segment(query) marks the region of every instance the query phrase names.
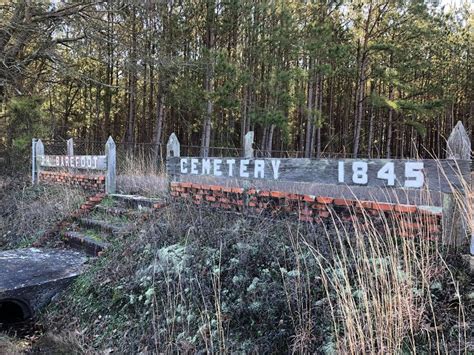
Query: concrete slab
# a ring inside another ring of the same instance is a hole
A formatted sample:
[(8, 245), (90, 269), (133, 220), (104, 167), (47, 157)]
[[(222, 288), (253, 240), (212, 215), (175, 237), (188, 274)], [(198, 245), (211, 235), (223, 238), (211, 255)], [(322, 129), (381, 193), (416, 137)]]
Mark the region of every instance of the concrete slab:
[(50, 249), (26, 248), (0, 252), (0, 305), (13, 301), (23, 306), (28, 309), (29, 317), (50, 301), (52, 297), (69, 285), (72, 280), (83, 272), (88, 258), (86, 254), (72, 250)]

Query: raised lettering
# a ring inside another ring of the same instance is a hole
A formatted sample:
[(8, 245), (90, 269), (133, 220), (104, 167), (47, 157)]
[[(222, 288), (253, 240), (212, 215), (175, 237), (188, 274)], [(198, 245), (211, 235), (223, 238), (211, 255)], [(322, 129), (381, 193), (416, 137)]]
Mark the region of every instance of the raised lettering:
[(233, 176), (233, 168), (235, 164), (235, 159), (229, 159), (225, 162), (227, 162), (229, 174), (227, 175), (232, 176)]
[(254, 173), (254, 177), (257, 178), (259, 177), (263, 179), (264, 177), (264, 168), (265, 164), (264, 160), (255, 160), (255, 166)]
[(210, 175), (211, 166), (211, 162), (210, 159), (202, 159), (202, 173), (203, 175), (206, 174)]
[(250, 161), (247, 159), (245, 159), (240, 161), (240, 177), (249, 177), (249, 174), (247, 170), (248, 165)]
[(276, 181), (279, 177), (279, 169), (281, 162), (280, 160), (271, 160), (271, 162), (273, 170), (273, 176)]
[(214, 175), (217, 176), (222, 176), (221, 166), (222, 160), (220, 159), (214, 159), (213, 161)]
[(188, 170), (186, 166), (187, 164), (187, 159), (180, 159), (180, 172), (183, 174), (187, 174), (188, 172)]
[(198, 163), (198, 159), (193, 159), (195, 158), (191, 159), (191, 174), (198, 174), (197, 165)]

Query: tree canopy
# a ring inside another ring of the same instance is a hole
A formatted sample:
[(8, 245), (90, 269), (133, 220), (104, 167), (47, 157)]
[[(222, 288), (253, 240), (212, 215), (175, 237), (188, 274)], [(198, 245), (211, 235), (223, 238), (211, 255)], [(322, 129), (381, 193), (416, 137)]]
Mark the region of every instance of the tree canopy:
[(118, 142), (160, 144), (174, 131), (183, 145), (200, 146), (201, 155), (209, 154), (209, 146), (240, 147), (246, 131), (255, 130), (257, 148), (264, 154), (277, 154), (281, 151), (302, 152), (297, 156), (318, 157), (328, 152), (374, 157), (407, 157), (417, 153), (443, 156), (444, 142), (458, 119), (472, 132), (473, 96), (472, 82), (473, 18), (467, 7), (453, 12), (420, 0), (339, 0), (297, 1), (211, 0), (155, 1), (151, 0), (45, 1), (19, 0), (0, 5), (0, 88), (3, 149), (10, 149), (34, 136), (55, 139), (73, 138), (104, 142), (109, 134)]

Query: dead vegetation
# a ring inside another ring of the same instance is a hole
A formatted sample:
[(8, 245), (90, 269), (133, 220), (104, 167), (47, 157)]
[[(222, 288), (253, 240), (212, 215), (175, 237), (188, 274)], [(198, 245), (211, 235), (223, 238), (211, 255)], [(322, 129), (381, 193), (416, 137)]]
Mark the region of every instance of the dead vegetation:
[(462, 270), (462, 265), (452, 268), (439, 244), (424, 236), (408, 239), (394, 236), (388, 220), (376, 221), (367, 216), (366, 224), (344, 224), (335, 217), (324, 224), (299, 223), (290, 217), (278, 220), (261, 217), (249, 217), (177, 204), (160, 211), (156, 218), (144, 223), (134, 237), (121, 240), (85, 275), (81, 277), (65, 299), (48, 311), (43, 320), (44, 324), (54, 325), (51, 330), (67, 328), (91, 340), (84, 345), (84, 351), (111, 351), (166, 353), (203, 351), (212, 353), (235, 352), (399, 353), (404, 352), (448, 353), (454, 352), (464, 353), (470, 351), (469, 329), (473, 321), (470, 311), (469, 278)]
[(7, 249), (30, 246), (47, 231), (53, 227), (55, 223), (70, 215), (72, 211), (79, 208), (81, 202), (85, 200), (84, 192), (80, 190), (62, 186), (45, 186), (39, 185), (31, 186), (29, 181), (10, 178), (0, 178), (2, 180), (0, 194), (0, 204), (1, 208), (0, 217), (0, 249)]

